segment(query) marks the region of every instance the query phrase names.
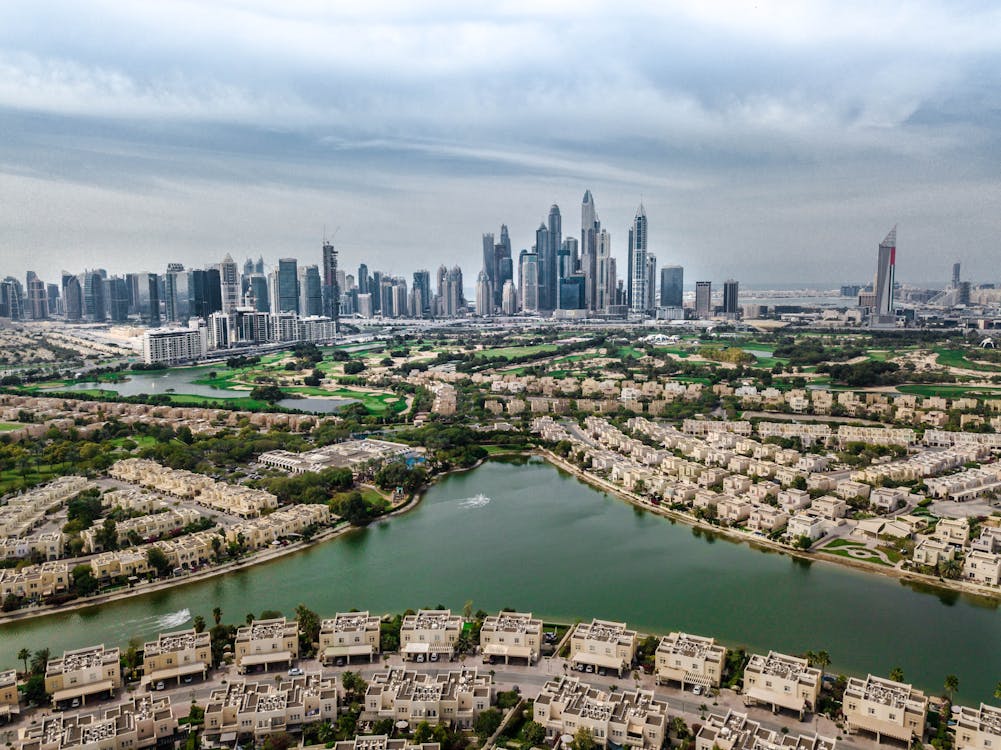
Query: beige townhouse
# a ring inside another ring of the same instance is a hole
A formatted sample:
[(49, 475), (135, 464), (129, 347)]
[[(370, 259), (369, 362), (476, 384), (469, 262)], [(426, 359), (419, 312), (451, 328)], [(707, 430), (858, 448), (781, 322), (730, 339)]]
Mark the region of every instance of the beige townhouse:
[(541, 653), (543, 622), (539, 619), (533, 617), (531, 613), (502, 612), (497, 615), (488, 616), (483, 622), (480, 632), (480, 647), (485, 660), (503, 659), (506, 665), (513, 658), (531, 665), (539, 659)]
[(766, 655), (752, 654), (744, 673), (743, 694), (748, 705), (765, 704), (776, 710), (782, 708), (795, 712), (802, 718), (806, 712), (814, 711), (820, 694), (822, 675), (820, 670), (809, 666), (806, 659), (771, 651)]
[(299, 643), (297, 622), (288, 620), (284, 617), (264, 620), (256, 620), (250, 624), (239, 628), (235, 640), (235, 660), (238, 670), (242, 674), (258, 670), (267, 671), (273, 666), (290, 667), (299, 654)]
[(21, 739), (17, 746), (21, 750), (144, 750), (148, 748), (173, 747), (180, 738), (178, 731), (178, 720), (174, 715), (169, 696), (136, 696), (99, 714), (65, 716), (56, 714), (43, 718), (41, 722), (21, 730)]
[(322, 663), (328, 666), (335, 663), (350, 663), (352, 657), (360, 657), (373, 661), (380, 652), (381, 635), (379, 618), (366, 612), (337, 613), (335, 617), (322, 620), (319, 635), (319, 656)]
[(689, 686), (712, 687), (720, 687), (726, 653), (726, 649), (712, 638), (679, 632), (672, 632), (661, 640), (656, 651), (655, 664), (657, 684), (665, 684), (669, 682), (679, 683), (683, 691)]
[(444, 660), (453, 658), (456, 644), (462, 631), (463, 624), (461, 616), (452, 614), (451, 610), (420, 610), (415, 614), (404, 616), (400, 634), (400, 652), (406, 660), (419, 662)]
[(46, 668), (45, 679), (45, 689), (52, 697), (53, 706), (59, 708), (78, 705), (85, 705), (88, 697), (114, 695), (115, 690), (122, 686), (122, 677), (120, 665), (120, 653), (118, 648), (106, 649), (103, 644), (64, 652), (63, 656), (49, 660)]
[(909, 685), (870, 675), (864, 679), (850, 678), (846, 687), (843, 700), (843, 711), (846, 727), (849, 732), (864, 730), (875, 735), (878, 742), (886, 736), (909, 744), (913, 738), (921, 738), (924, 732), (928, 701), (924, 693)]
[(620, 676), (629, 669), (635, 657), (638, 643), (637, 631), (628, 629), (625, 623), (593, 619), (591, 623), (579, 623), (575, 628), (571, 637), (570, 661), (575, 669), (591, 671), (609, 669), (614, 670)]
[(470, 728), (478, 715), (490, 707), (493, 697), (493, 680), (489, 674), (479, 674), (476, 669), (465, 669), (434, 674), (398, 669), (375, 674), (368, 684), (361, 719), (368, 722), (386, 719), (405, 721), (414, 726), (423, 721), (433, 724), (447, 722), (462, 729)]
[(157, 640), (145, 643), (143, 653), (143, 673), (142, 684), (154, 689), (170, 683), (180, 684), (182, 680), (190, 681), (195, 678), (203, 680), (212, 664), (211, 641), (210, 634), (204, 631), (199, 634), (193, 629), (159, 634)]

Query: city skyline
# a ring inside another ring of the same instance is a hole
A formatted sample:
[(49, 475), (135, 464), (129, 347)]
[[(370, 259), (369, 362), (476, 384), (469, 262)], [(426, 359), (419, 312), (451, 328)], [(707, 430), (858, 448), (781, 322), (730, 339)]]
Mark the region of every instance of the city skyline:
[[(417, 13), (404, 7), (327, 8), (309, 3), (151, 7), (112, 3), (85, 9), (57, 1), (0, 8), (0, 125), (7, 136), (0, 146), (1, 223), (7, 274), (61, 265), (67, 247), (80, 266), (122, 272), (136, 263), (155, 271), (163, 257), (192, 266), (207, 257), (303, 257), (329, 228), (341, 227), (335, 241), (344, 258), (364, 257), (387, 269), (406, 268), (415, 256), (467, 268), (474, 280), (482, 232), (506, 222), (513, 251), (530, 248), (541, 205), (563, 206), (569, 235), (577, 235), (575, 207), (584, 188), (597, 195), (602, 226), (609, 231), (620, 278), (625, 274), (627, 228), (641, 200), (651, 215), (649, 253), (688, 269), (688, 278), (740, 278), (743, 283), (842, 283), (870, 277), (871, 237), (899, 222), (908, 256), (897, 279), (907, 284), (949, 280), (940, 258), (961, 259), (970, 278), (993, 280), (999, 223), (997, 186), (999, 10), (991, 5), (928, 3), (904, 7), (688, 5), (638, 6), (628, 13), (557, 3), (486, 10), (434, 3)], [(519, 55), (484, 53), (517, 38)], [(199, 29), (194, 45), (186, 41), (192, 24)], [(629, 43), (629, 58), (611, 53)]]

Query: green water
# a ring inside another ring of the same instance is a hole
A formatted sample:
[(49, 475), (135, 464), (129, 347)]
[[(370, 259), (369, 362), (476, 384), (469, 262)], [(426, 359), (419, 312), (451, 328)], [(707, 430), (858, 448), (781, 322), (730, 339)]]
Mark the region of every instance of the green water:
[(508, 606), (567, 621), (595, 616), (623, 620), (642, 631), (667, 632), (675, 628), (718, 637), (728, 644), (795, 653), (824, 649), (831, 653), (834, 671), (886, 674), (893, 666), (901, 666), (909, 682), (940, 694), (946, 673), (960, 676), (960, 702), (988, 701), (1001, 674), (1001, 616), (992, 602), (941, 591), (917, 591), (895, 580), (822, 563), (809, 563), (705, 535), (629, 506), (535, 459), (521, 462), (490, 462), (471, 472), (451, 476), (432, 488), (417, 510), (284, 559), (207, 581), (98, 608), (0, 627), (0, 666), (15, 667), (18, 648), (49, 646), (54, 653), (92, 643), (123, 644), (132, 636), (148, 639), (161, 630), (188, 626), (197, 613), (210, 622), (212, 607), (221, 606), (226, 622), (242, 621), (246, 613), (276, 608), (290, 614), (302, 602), (324, 616), (354, 607), (380, 613), (441, 604), (460, 610), (466, 600), (490, 612)]

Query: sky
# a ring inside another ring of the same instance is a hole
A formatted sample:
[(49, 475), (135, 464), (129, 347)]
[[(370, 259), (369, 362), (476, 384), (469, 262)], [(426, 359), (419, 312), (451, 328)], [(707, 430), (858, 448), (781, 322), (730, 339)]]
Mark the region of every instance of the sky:
[(877, 244), (898, 225), (897, 279), (914, 283), (946, 282), (957, 259), (970, 280), (1001, 282), (1001, 4), (958, 0), (747, 2), (441, 1), (200, 0), (0, 2), (0, 276), (33, 270), (53, 282), (61, 270), (162, 271), (168, 261), (198, 268), (223, 258), (298, 256), (300, 263), (319, 263), (323, 233), (332, 238), (348, 271), (360, 262), (395, 275), (457, 262), (472, 279), (480, 267), (482, 235), (508, 225), (515, 252), (528, 247), (553, 202), (562, 210), (564, 235), (579, 236), (581, 197), (588, 188), (624, 270), (628, 227), (641, 200), (649, 220), (649, 247), (660, 263), (685, 265), (686, 280), (736, 278), (749, 285), (835, 285), (872, 279)]

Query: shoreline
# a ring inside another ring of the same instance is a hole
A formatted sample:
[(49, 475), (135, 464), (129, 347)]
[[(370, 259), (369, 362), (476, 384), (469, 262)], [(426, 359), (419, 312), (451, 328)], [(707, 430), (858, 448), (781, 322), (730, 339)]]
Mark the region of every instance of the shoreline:
[(995, 606), (1001, 604), (1001, 590), (987, 588), (961, 581), (951, 580), (854, 559), (828, 553), (821, 550), (807, 551), (795, 549), (766, 538), (757, 536), (734, 528), (715, 526), (699, 519), (661, 506), (656, 506), (611, 482), (584, 471), (545, 449), (538, 449), (535, 453), (551, 464), (593, 487), (609, 493), (633, 506), (701, 530), (719, 535), (736, 542), (745, 543), (752, 549), (756, 546), (765, 548), (757, 551), (782, 553), (797, 559), (851, 568), (864, 572), (877, 574), (906, 583), (916, 584), (943, 592), (964, 594), (990, 600)]
[[(844, 567), (897, 580), (903, 583), (916, 584), (939, 592), (964, 594), (989, 600), (996, 606), (1001, 603), (1001, 592), (958, 581), (944, 580), (937, 577), (848, 558), (819, 551), (803, 551), (733, 528), (716, 526), (683, 513), (652, 504), (613, 483), (582, 470), (546, 449), (538, 448), (531, 450), (514, 450), (488, 455), (469, 467), (454, 468), (439, 474), (392, 511), (372, 519), (371, 523), (378, 523), (409, 512), (419, 506), (428, 490), (439, 481), (453, 474), (469, 472), (492, 460), (514, 457), (538, 457), (595, 489), (609, 493), (619, 500), (673, 521), (744, 544), (758, 552), (785, 554), (792, 558)], [(12, 624), (90, 608), (204, 581), (218, 576), (268, 563), (336, 539), (352, 530), (360, 528), (346, 524), (324, 530), (308, 542), (297, 542), (285, 547), (261, 550), (245, 558), (213, 567), (182, 579), (170, 579), (140, 584), (132, 588), (72, 601), (61, 605), (47, 605), (23, 611), (0, 614), (0, 628)]]

